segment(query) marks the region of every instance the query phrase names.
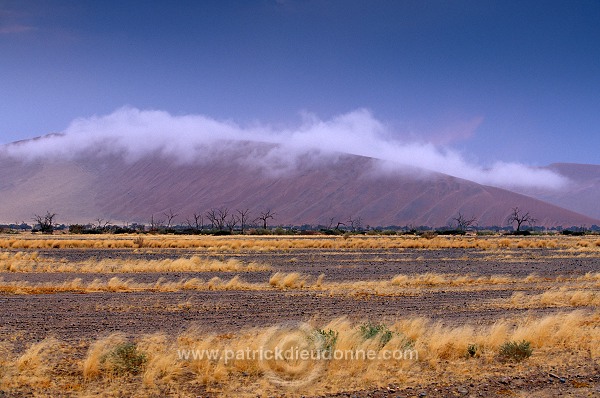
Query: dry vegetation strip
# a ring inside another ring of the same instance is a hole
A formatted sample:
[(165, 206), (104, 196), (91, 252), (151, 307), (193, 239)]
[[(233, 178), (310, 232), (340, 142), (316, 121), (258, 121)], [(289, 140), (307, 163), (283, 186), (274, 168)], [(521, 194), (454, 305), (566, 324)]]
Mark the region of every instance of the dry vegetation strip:
[(354, 287), (370, 283), (394, 286), (441, 286), (445, 287), (452, 286), (487, 285), (512, 284), (555, 283), (581, 282), (600, 283), (600, 273), (589, 273), (579, 276), (571, 276), (543, 277), (533, 274), (523, 278), (501, 275), (484, 276), (435, 273), (415, 274), (401, 274), (394, 276), (391, 280), (375, 281), (331, 282), (325, 282), (325, 274), (321, 274), (318, 278), (313, 278), (307, 275), (295, 272), (288, 273), (284, 272), (277, 272), (270, 277), (269, 284), (274, 287), (285, 288), (321, 288), (325, 289), (332, 286), (347, 287)]
[[(230, 334), (204, 334), (194, 329), (175, 337), (159, 334), (139, 336), (132, 340), (119, 333), (94, 341), (73, 346), (50, 337), (31, 345), (24, 352), (15, 353), (10, 342), (0, 342), (0, 389), (12, 395), (22, 390), (49, 395), (54, 393), (113, 396), (156, 396), (160, 395), (197, 396), (199, 391), (208, 391), (224, 396), (288, 395), (293, 396), (349, 391), (397, 383), (402, 385), (444, 380), (484, 379), (488, 375), (513, 373), (534, 367), (549, 369), (559, 366), (596, 363), (600, 356), (600, 347), (596, 344), (600, 339), (600, 312), (573, 311), (539, 318), (502, 319), (489, 326), (453, 326), (423, 318), (400, 319), (390, 326), (369, 324), (356, 325), (343, 318), (298, 332), (283, 328), (257, 328)], [(276, 363), (237, 353), (257, 352), (278, 344), (294, 347), (311, 347), (324, 352), (358, 353), (353, 357), (346, 355), (326, 361), (324, 365), (318, 361), (290, 362)], [(504, 344), (523, 340), (529, 341), (533, 355), (522, 362), (507, 363), (508, 358), (499, 355)], [(277, 383), (273, 384), (273, 373), (281, 380), (299, 382), (314, 376), (302, 389), (288, 389)], [(218, 353), (213, 359), (193, 357), (193, 352)], [(376, 356), (369, 358), (359, 355), (360, 352), (374, 352)], [(404, 353), (392, 358), (384, 356), (385, 352)], [(235, 352), (237, 357), (225, 359), (225, 352)], [(321, 336), (317, 345), (313, 344), (315, 336)]]
[(17, 236), (7, 235), (0, 238), (0, 249), (40, 249), (91, 248), (180, 248), (225, 251), (248, 250), (252, 251), (323, 248), (336, 249), (399, 249), (406, 248), (429, 249), (465, 248), (486, 250), (532, 248), (575, 249), (585, 251), (600, 251), (600, 240), (596, 237), (556, 237), (548, 236), (514, 237), (489, 236), (475, 237), (440, 237), (428, 238), (412, 236), (337, 236), (333, 237), (319, 236), (263, 236), (259, 237), (247, 236), (178, 236), (156, 235), (145, 236), (129, 235), (108, 235), (91, 237), (68, 235), (61, 236), (21, 235)]
[(73, 273), (131, 273), (154, 272), (243, 272), (266, 271), (272, 269), (269, 265), (252, 262), (244, 263), (237, 259), (219, 260), (203, 258), (199, 256), (192, 256), (188, 258), (153, 260), (113, 259), (90, 260), (82, 262), (70, 262), (45, 258), (40, 257), (36, 252), (28, 253), (24, 252), (10, 253), (0, 253), (0, 271), (17, 272), (50, 272)]
[(588, 290), (564, 288), (566, 287), (552, 289), (540, 294), (536, 294), (528, 295), (522, 292), (516, 292), (508, 299), (500, 301), (508, 308), (536, 308), (559, 307), (568, 307), (591, 306), (600, 307), (600, 286), (596, 284), (595, 288)]
[(414, 275), (398, 275), (389, 280), (334, 282), (327, 282), (324, 273), (317, 278), (295, 272), (288, 273), (276, 272), (264, 283), (254, 283), (246, 282), (238, 274), (228, 280), (216, 277), (206, 280), (199, 278), (183, 278), (176, 281), (169, 281), (161, 277), (155, 283), (144, 283), (118, 277), (113, 277), (107, 280), (96, 279), (86, 283), (80, 277), (63, 282), (31, 283), (27, 281), (6, 281), (0, 277), (0, 292), (7, 294), (48, 294), (64, 292), (132, 292), (136, 291), (169, 292), (187, 290), (206, 291), (249, 290), (253, 291), (278, 290), (299, 290), (331, 294), (352, 296), (361, 295), (414, 295), (423, 290), (448, 289), (456, 289), (460, 291), (501, 289), (524, 290), (537, 290), (551, 288), (559, 284), (570, 289), (591, 289), (592, 293), (600, 288), (600, 273), (591, 273), (576, 277), (543, 278), (535, 275), (530, 275), (524, 278), (517, 278), (505, 276), (477, 276), (427, 273)]
[(113, 277), (106, 281), (96, 279), (87, 283), (83, 282), (81, 278), (75, 278), (71, 280), (60, 283), (41, 283), (33, 284), (26, 281), (12, 281), (8, 282), (0, 278), (0, 292), (7, 294), (48, 294), (68, 292), (90, 293), (93, 292), (137, 292), (141, 291), (156, 292), (170, 292), (186, 290), (201, 290), (205, 291), (212, 290), (261, 290), (256, 284), (245, 283), (239, 276), (235, 276), (227, 281), (215, 277), (207, 281), (199, 278), (195, 278), (181, 279), (177, 281), (168, 281), (163, 278), (159, 278), (155, 283), (143, 283), (117, 277)]

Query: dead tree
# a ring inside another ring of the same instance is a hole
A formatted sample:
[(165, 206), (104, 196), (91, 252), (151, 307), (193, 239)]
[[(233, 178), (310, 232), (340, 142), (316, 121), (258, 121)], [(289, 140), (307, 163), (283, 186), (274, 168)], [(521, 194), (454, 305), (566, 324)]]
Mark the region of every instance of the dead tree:
[(233, 233), (234, 230), (239, 221), (239, 219), (235, 214), (231, 214), (227, 220), (226, 219), (225, 224), (230, 233)]
[(516, 231), (520, 233), (522, 224), (526, 223), (526, 224), (530, 225), (534, 224), (537, 220), (528, 212), (524, 212), (517, 207), (513, 208), (511, 214), (508, 216), (507, 220), (509, 224), (517, 223), (517, 227)]
[(41, 216), (36, 214), (34, 215), (33, 220), (39, 225), (41, 233), (48, 234), (52, 234), (54, 230), (55, 222), (54, 224), (54, 219), (56, 215), (55, 213), (50, 213), (48, 210), (45, 215)]
[(335, 219), (335, 217), (331, 217), (329, 220), (328, 224), (326, 229), (328, 230), (332, 230), (334, 221)]
[(224, 230), (226, 225), (227, 216), (229, 215), (229, 210), (225, 207), (217, 209), (218, 223), (219, 230)]
[(169, 229), (171, 228), (173, 219), (179, 215), (175, 213), (171, 210), (173, 209), (169, 209), (169, 211), (162, 214), (166, 217), (167, 221), (167, 223), (166, 228)]
[(162, 227), (164, 223), (164, 220), (160, 219), (156, 219), (155, 221), (154, 215), (152, 215), (150, 221), (150, 230), (153, 231), (158, 231), (160, 227)]
[(353, 232), (362, 231), (362, 218), (359, 216), (356, 218), (349, 217), (348, 221), (348, 225), (350, 228), (352, 233)]
[(243, 235), (245, 230), (245, 226), (249, 218), (249, 209), (245, 209), (239, 210), (240, 209), (236, 210), (237, 211), (241, 229), (241, 234)]
[(471, 218), (465, 217), (460, 211), (457, 216), (451, 219), (456, 222), (456, 229), (460, 231), (465, 231), (475, 224), (477, 222), (477, 218), (475, 217), (469, 217)]
[(94, 220), (96, 225), (95, 224), (95, 229), (102, 231), (105, 231), (107, 227), (110, 223), (110, 220), (105, 220), (102, 218), (98, 218)]
[(227, 218), (229, 214), (229, 210), (226, 208), (213, 209), (215, 208), (209, 210), (206, 214), (207, 217), (211, 223), (212, 230), (218, 229), (216, 230), (224, 230)]
[(263, 224), (263, 229), (267, 229), (267, 223), (269, 219), (273, 219), (276, 214), (277, 213), (273, 212), (269, 209), (268, 209), (263, 212), (260, 212), (260, 214), (258, 218), (255, 220), (261, 220)]
[(206, 212), (206, 216), (209, 221), (210, 221), (211, 225), (211, 230), (213, 230), (216, 228), (217, 222), (217, 216), (216, 211), (215, 209), (211, 209)]
[(192, 218), (193, 216), (193, 221), (191, 221), (188, 217), (186, 220), (187, 223), (190, 228), (196, 231), (201, 231), (203, 226), (203, 217), (201, 213), (193, 213)]

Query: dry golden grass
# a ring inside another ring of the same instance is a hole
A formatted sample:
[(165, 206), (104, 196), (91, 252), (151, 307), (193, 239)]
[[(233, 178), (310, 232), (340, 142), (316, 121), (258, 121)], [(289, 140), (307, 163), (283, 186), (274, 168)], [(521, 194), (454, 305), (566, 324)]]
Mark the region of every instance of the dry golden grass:
[[(434, 291), (438, 290), (466, 292), (470, 291), (493, 290), (536, 290), (552, 288), (558, 285), (567, 286), (571, 289), (599, 289), (600, 273), (590, 273), (580, 276), (567, 277), (559, 276), (553, 278), (540, 276), (532, 274), (522, 278), (503, 275), (481, 276), (432, 273), (425, 274), (397, 275), (390, 280), (330, 282), (325, 280), (322, 274), (315, 283), (305, 284), (304, 288), (334, 294), (355, 296), (376, 295), (382, 296), (405, 295), (418, 295), (424, 290)], [(303, 280), (310, 280), (306, 276)]]
[(177, 281), (168, 281), (161, 277), (155, 283), (146, 283), (136, 282), (131, 279), (124, 279), (117, 277), (113, 277), (106, 281), (95, 279), (90, 282), (84, 283), (81, 278), (77, 278), (59, 283), (48, 282), (35, 284), (25, 281), (5, 281), (0, 276), (0, 292), (8, 294), (49, 294), (65, 292), (78, 292), (82, 293), (99, 292), (133, 292), (137, 291), (160, 292), (170, 292), (186, 290), (199, 290), (203, 291), (212, 290), (262, 290), (267, 288), (266, 284), (259, 286), (245, 282), (237, 275), (228, 280), (215, 277), (207, 281), (197, 278), (181, 279)]
[(18, 252), (14, 253), (8, 252), (0, 253), (0, 271), (16, 272), (16, 270), (27, 269), (27, 268), (32, 269), (35, 267), (40, 260), (38, 253), (36, 252), (29, 253), (25, 252)]
[[(365, 339), (359, 327), (345, 319), (337, 319), (325, 325), (321, 325), (321, 329), (337, 331), (338, 336), (335, 348), (340, 352), (368, 350), (379, 352), (396, 350), (404, 352), (416, 350), (418, 360), (391, 361), (382, 359), (377, 360), (332, 360), (317, 380), (315, 386), (304, 386), (302, 392), (320, 393), (324, 390), (331, 391), (349, 390), (374, 385), (384, 385), (392, 381), (402, 381), (403, 375), (399, 370), (410, 374), (411, 370), (441, 372), (447, 375), (449, 371), (459, 373), (474, 366), (498, 367), (496, 358), (499, 346), (506, 341), (528, 339), (536, 351), (535, 359), (539, 364), (550, 356), (559, 361), (561, 356), (579, 353), (593, 360), (598, 358), (598, 350), (594, 343), (600, 336), (600, 331), (595, 325), (600, 319), (598, 313), (573, 312), (539, 318), (528, 318), (520, 320), (500, 320), (491, 326), (479, 327), (471, 325), (451, 326), (421, 318), (400, 320), (390, 327), (393, 336), (383, 346), (377, 338)], [(231, 362), (198, 360), (192, 362), (190, 370), (198, 380), (224, 392), (249, 393), (255, 389), (267, 389), (266, 393), (276, 393), (277, 389), (257, 382), (245, 391), (242, 386), (263, 373), (261, 364), (251, 360), (235, 360)], [(259, 349), (264, 338), (272, 336), (272, 331), (258, 329), (236, 335), (180, 336), (177, 347), (201, 350), (217, 349), (223, 352), (228, 349), (234, 352)], [(477, 345), (477, 358), (466, 359), (468, 345)]]
[(531, 275), (524, 279), (513, 278), (508, 276), (499, 275), (487, 276), (456, 275), (433, 273), (427, 273), (418, 275), (398, 275), (392, 279), (391, 284), (397, 286), (417, 286), (424, 285), (435, 286), (440, 285), (453, 286), (476, 285), (489, 285), (504, 284), (522, 282), (537, 282), (543, 280), (535, 275)]
[(400, 249), (404, 248), (429, 249), (464, 248), (486, 250), (524, 249), (547, 248), (598, 252), (600, 248), (600, 240), (592, 236), (588, 237), (546, 236), (516, 237), (490, 236), (472, 237), (438, 236), (431, 239), (413, 236), (353, 236), (345, 238), (341, 236), (195, 236), (149, 235), (141, 237), (137, 235), (96, 235), (92, 236), (70, 235), (47, 235), (7, 235), (0, 238), (0, 249), (46, 249), (85, 248), (158, 248), (165, 249), (172, 248), (203, 249), (211, 251), (229, 251), (248, 250), (253, 251), (303, 249)]
[(168, 337), (163, 334), (146, 335), (141, 338), (137, 345), (141, 352), (147, 353), (148, 357), (148, 361), (145, 367), (142, 377), (142, 382), (145, 386), (154, 387), (158, 385), (171, 384), (178, 383), (188, 372), (185, 368), (185, 364), (179, 359), (175, 350), (171, 350), (169, 344)]
[(564, 288), (550, 290), (540, 294), (527, 295), (521, 292), (514, 293), (509, 299), (504, 301), (512, 308), (533, 308), (556, 307), (569, 307), (592, 306), (600, 306), (600, 289), (596, 288), (591, 290), (572, 290)]
[(543, 278), (535, 275), (519, 278), (504, 276), (479, 276), (431, 273), (410, 275), (398, 275), (389, 280), (369, 280), (334, 282), (327, 281), (324, 273), (316, 278), (296, 272), (277, 272), (264, 282), (247, 282), (237, 275), (227, 280), (216, 277), (206, 280), (199, 278), (184, 278), (171, 282), (162, 277), (152, 283), (144, 283), (118, 277), (103, 280), (96, 278), (89, 282), (84, 282), (80, 277), (61, 282), (31, 283), (27, 281), (6, 281), (0, 276), (0, 292), (8, 294), (48, 294), (66, 292), (132, 292), (136, 291), (161, 292), (170, 292), (190, 290), (203, 291), (249, 290), (253, 291), (282, 290), (301, 290), (340, 295), (354, 296), (377, 295), (383, 296), (419, 294), (420, 290), (453, 289), (460, 291), (505, 289), (522, 290), (535, 290), (551, 288), (559, 284), (572, 289), (598, 289), (600, 285), (600, 273), (589, 273), (581, 276), (571, 277), (560, 276), (553, 278)]
[[(139, 336), (132, 342), (145, 360), (139, 375), (117, 374), (106, 364), (107, 355), (128, 340), (121, 334), (114, 334), (90, 343), (81, 360), (81, 355), (57, 355), (57, 348), (65, 344), (51, 338), (32, 345), (21, 355), (13, 355), (9, 346), (5, 351), (9, 354), (1, 358), (0, 386), (10, 394), (25, 386), (49, 395), (64, 394), (68, 388), (78, 391), (78, 395), (91, 395), (101, 390), (107, 396), (140, 396), (156, 396), (167, 391), (178, 392), (177, 396), (197, 396), (185, 388), (202, 387), (220, 396), (258, 396), (277, 395), (296, 396), (340, 392), (396, 384), (419, 384), (425, 381), (455, 381), (469, 378), (473, 381), (488, 376), (533, 367), (559, 366), (566, 361), (570, 364), (592, 364), (599, 361), (600, 311), (591, 312), (576, 311), (546, 316), (503, 319), (486, 326), (469, 324), (455, 326), (423, 318), (400, 319), (371, 336), (365, 334), (363, 327), (342, 318), (310, 328), (258, 328), (223, 334), (206, 334), (196, 330), (189, 330), (174, 338), (161, 334)], [(312, 346), (317, 329), (336, 334), (337, 338), (330, 347), (336, 354), (323, 367), (319, 361), (308, 361), (308, 366), (296, 367), (289, 360), (277, 365), (252, 355), (273, 344), (286, 348), (303, 347), (325, 349), (322, 345)], [(499, 346), (508, 341), (519, 341), (528, 340), (533, 348), (533, 355), (522, 364), (507, 364), (498, 357)], [(297, 388), (289, 388), (281, 383), (301, 382), (311, 380)], [(374, 352), (372, 359), (359, 353)], [(193, 357), (193, 352), (205, 354), (203, 358)], [(206, 358), (209, 352), (215, 355), (212, 359)], [(473, 348), (472, 354), (468, 354), (468, 346)], [(73, 369), (61, 374), (61, 369)], [(225, 359), (228, 352), (234, 355)]]
[(307, 284), (308, 277), (297, 272), (287, 273), (281, 272), (277, 272), (270, 277), (269, 282), (270, 285), (277, 288), (296, 288), (296, 289), (305, 287)]
[(114, 333), (110, 335), (94, 342), (90, 346), (86, 357), (82, 365), (82, 375), (85, 380), (93, 379), (99, 376), (102, 372), (106, 370), (103, 365), (103, 360), (112, 349), (117, 346), (126, 342), (127, 340), (124, 334), (120, 333)]
[(193, 256), (186, 258), (155, 260), (113, 259), (90, 260), (82, 262), (70, 262), (39, 257), (37, 252), (27, 253), (23, 252), (9, 253), (0, 253), (0, 271), (17, 272), (59, 272), (68, 273), (72, 272), (79, 273), (130, 273), (153, 272), (250, 272), (271, 270), (270, 266), (253, 262), (244, 263), (237, 259), (220, 260), (203, 258), (199, 256)]
[(71, 360), (66, 360), (74, 348), (52, 337), (48, 337), (40, 342), (31, 344), (24, 352), (19, 355), (14, 354), (6, 342), (0, 342), (3, 352), (0, 371), (0, 390), (25, 387), (43, 391), (49, 389), (57, 389), (66, 390), (71, 388), (70, 382), (65, 383), (64, 373), (68, 373), (76, 364)]

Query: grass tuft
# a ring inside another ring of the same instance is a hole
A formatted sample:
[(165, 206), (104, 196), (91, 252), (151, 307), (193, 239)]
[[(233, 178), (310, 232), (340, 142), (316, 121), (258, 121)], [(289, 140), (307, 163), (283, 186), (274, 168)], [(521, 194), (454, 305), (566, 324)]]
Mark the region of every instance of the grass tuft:
[(506, 342), (500, 346), (499, 351), (499, 356), (501, 360), (506, 361), (520, 362), (528, 358), (533, 354), (533, 350), (529, 341), (523, 340), (518, 342), (516, 341), (510, 341)]
[(468, 358), (473, 358), (477, 356), (478, 356), (480, 349), (478, 345), (476, 344), (470, 344), (467, 346), (466, 355), (464, 355)]
[(332, 352), (336, 345), (339, 336), (339, 332), (329, 329), (327, 331), (323, 329), (317, 329), (315, 333), (320, 343), (321, 350), (324, 352)]
[(105, 368), (108, 373), (118, 376), (131, 375), (137, 375), (141, 373), (147, 361), (147, 357), (145, 353), (139, 351), (136, 344), (131, 342), (125, 342), (116, 346), (102, 357), (100, 361), (101, 365)]
[(307, 282), (307, 276), (301, 274), (297, 272), (286, 273), (282, 272), (277, 272), (270, 277), (269, 282), (270, 285), (276, 288), (285, 289), (304, 288)]
[(381, 346), (385, 346), (393, 337), (393, 333), (389, 330), (387, 326), (383, 324), (377, 324), (367, 323), (360, 326), (360, 330), (362, 337), (366, 340), (372, 339), (379, 335), (380, 342)]

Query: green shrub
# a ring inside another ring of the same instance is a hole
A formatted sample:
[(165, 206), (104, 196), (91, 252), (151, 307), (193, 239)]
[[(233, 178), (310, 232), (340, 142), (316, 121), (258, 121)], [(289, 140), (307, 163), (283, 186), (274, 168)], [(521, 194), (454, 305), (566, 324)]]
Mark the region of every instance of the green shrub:
[(471, 358), (479, 355), (479, 347), (475, 344), (469, 344), (466, 351), (466, 355), (464, 355), (468, 358)]
[(523, 340), (519, 342), (515, 341), (506, 342), (500, 346), (499, 353), (500, 358), (505, 361), (512, 361), (519, 362), (526, 359), (532, 355), (533, 350), (529, 341)]
[(280, 227), (278, 227), (274, 229), (273, 232), (274, 235), (283, 235), (287, 234), (286, 230)]
[(137, 375), (141, 372), (147, 360), (145, 353), (139, 351), (135, 343), (128, 342), (116, 346), (102, 358), (101, 362), (107, 370), (118, 376), (127, 375)]
[(389, 342), (393, 336), (393, 333), (388, 329), (386, 325), (382, 324), (374, 324), (368, 323), (360, 326), (361, 333), (362, 337), (366, 340), (379, 336), (381, 346), (383, 346)]
[(335, 347), (338, 337), (339, 333), (331, 329), (327, 331), (318, 329), (316, 332), (316, 337), (320, 342), (321, 348), (323, 352), (332, 352)]
[(249, 234), (252, 235), (270, 235), (273, 233), (268, 229), (258, 228), (254, 228), (249, 230)]
[(69, 225), (69, 233), (76, 234), (81, 234), (85, 228), (83, 225), (79, 224), (71, 224), (73, 225)]

